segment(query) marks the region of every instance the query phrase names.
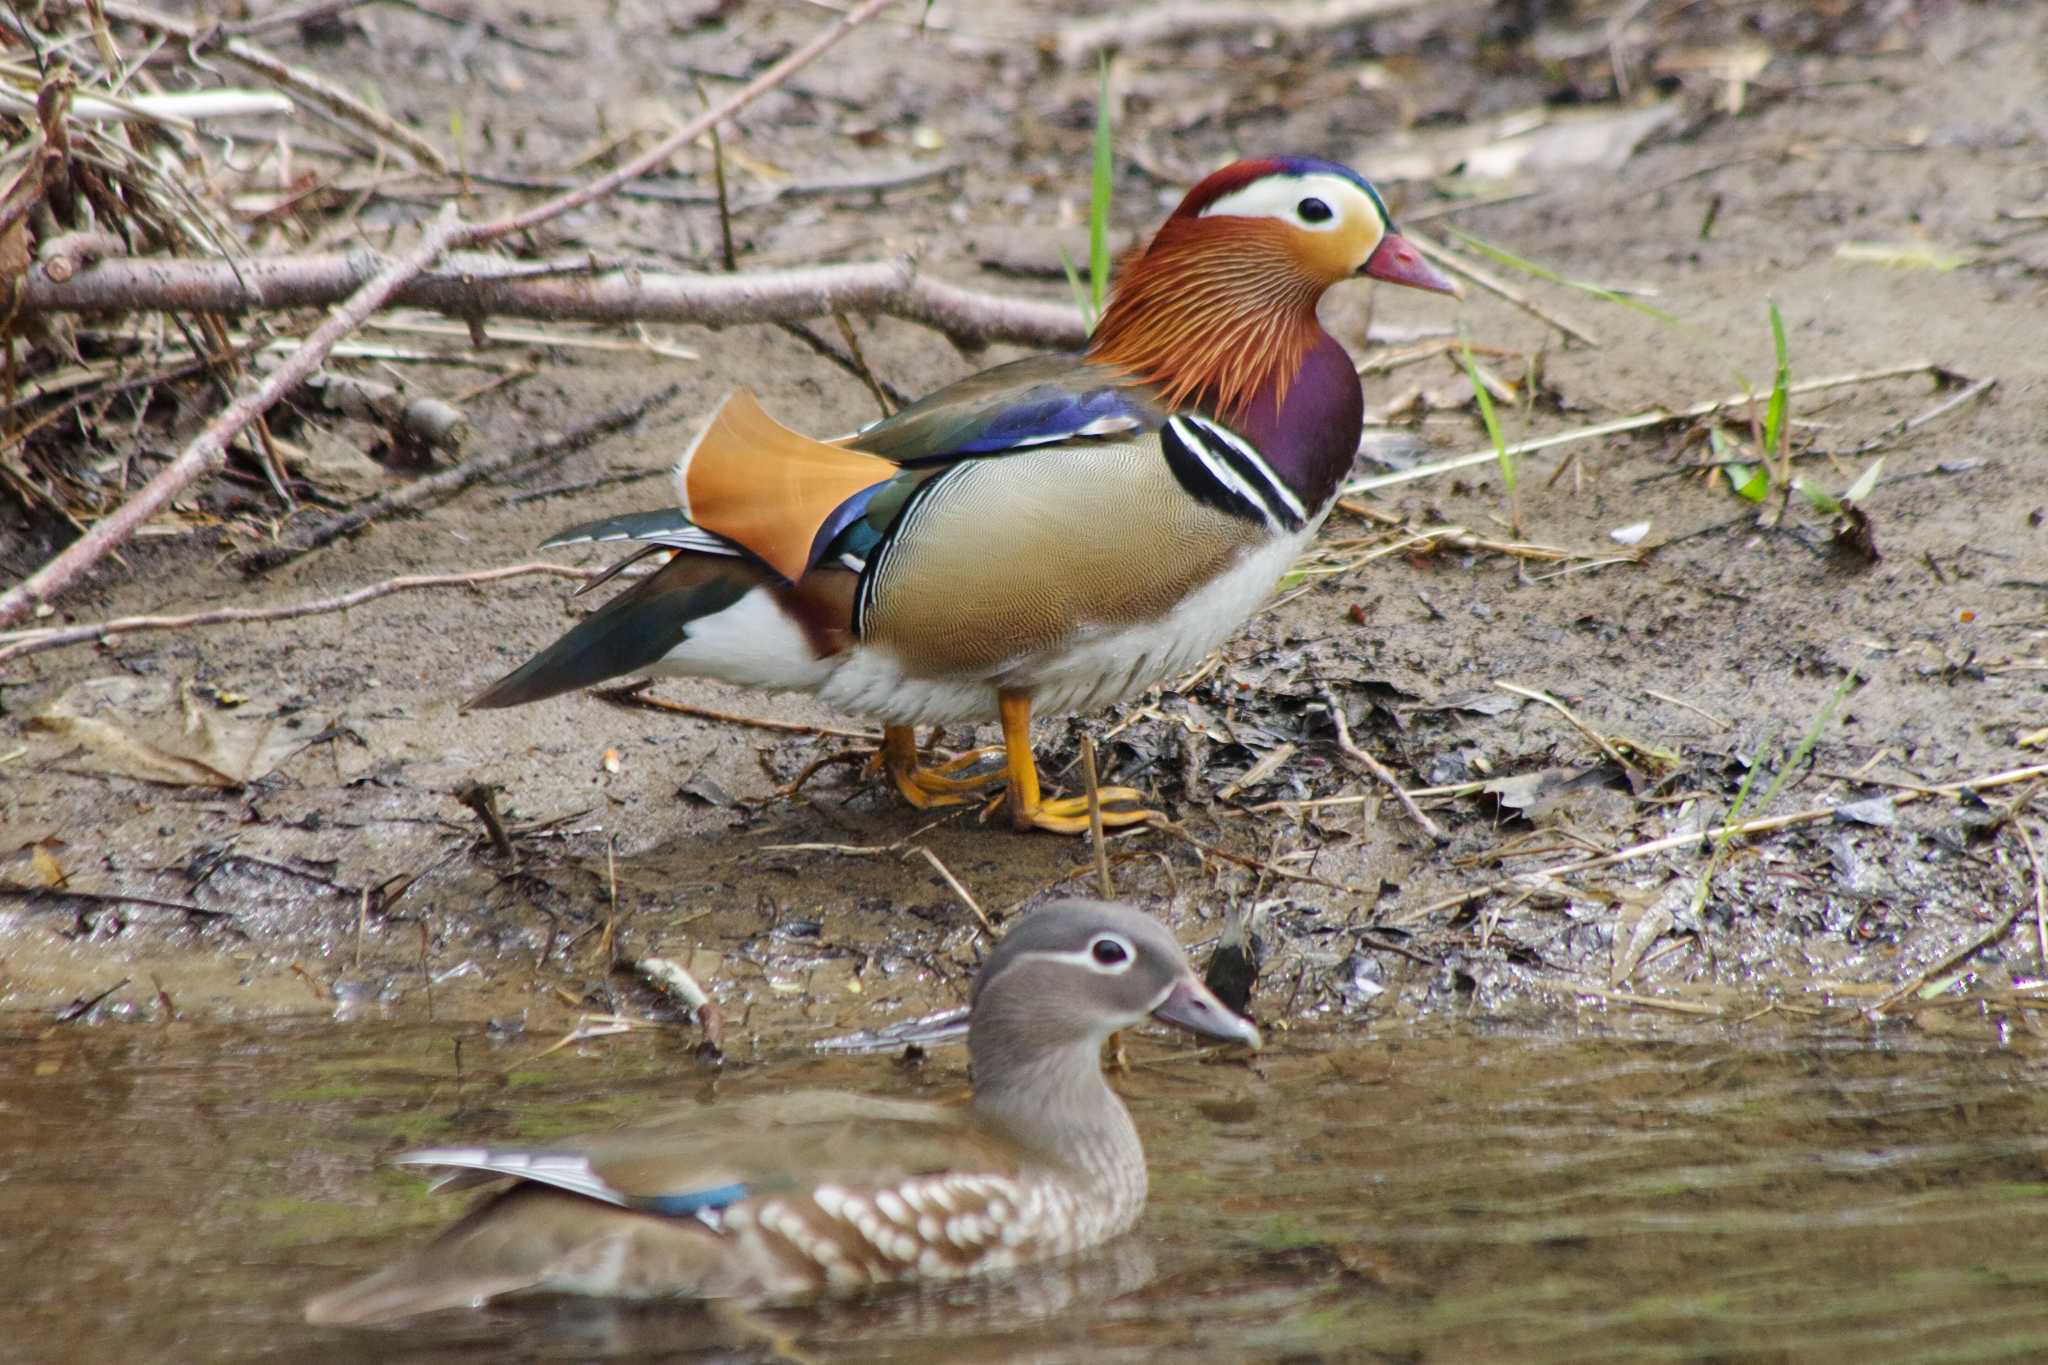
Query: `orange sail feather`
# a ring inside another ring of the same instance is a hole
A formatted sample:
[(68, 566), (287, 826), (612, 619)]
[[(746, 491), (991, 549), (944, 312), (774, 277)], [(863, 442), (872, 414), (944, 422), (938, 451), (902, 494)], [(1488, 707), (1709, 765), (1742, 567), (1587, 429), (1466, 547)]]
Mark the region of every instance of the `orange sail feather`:
[(745, 547), (792, 582), (811, 568), (813, 544), (820, 526), (849, 498), (898, 474), (900, 466), (891, 461), (805, 436), (772, 419), (749, 391), (739, 390), (730, 395), (676, 465), (676, 478), (683, 509), (693, 523)]

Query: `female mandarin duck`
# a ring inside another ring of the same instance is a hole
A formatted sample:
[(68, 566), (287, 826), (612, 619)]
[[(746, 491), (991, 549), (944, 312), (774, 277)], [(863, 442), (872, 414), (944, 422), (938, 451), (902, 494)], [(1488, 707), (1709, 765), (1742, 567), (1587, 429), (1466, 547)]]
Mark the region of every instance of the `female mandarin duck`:
[[(1377, 191), (1353, 170), (1328, 161), (1290, 157), (1236, 162), (1200, 182), (1123, 270), (1085, 352), (1015, 360), (955, 383), (841, 441), (819, 442), (777, 425), (744, 390), (731, 396), (676, 465), (681, 508), (579, 525), (547, 544), (631, 539), (678, 552), (670, 562), (468, 703), (472, 707), (515, 706), (630, 673), (695, 675), (772, 689), (810, 692), (834, 707), (884, 721), (883, 766), (914, 805), (945, 805), (1005, 775), (1015, 824), (1074, 834), (1088, 829), (1085, 798), (1043, 799), (1030, 746), (1030, 714), (1103, 708), (1195, 665), (1247, 619), (1316, 532), (1352, 462), (1362, 426), (1362, 393), (1352, 360), (1316, 319), (1323, 291), (1354, 274), (1443, 293), (1458, 291), (1393, 230)], [(913, 725), (984, 721), (1000, 718), (1007, 773), (959, 776), (980, 751), (938, 768), (919, 767)], [(1105, 823), (1147, 820), (1131, 788), (1105, 789)]]
[(311, 1301), (306, 1317), (318, 1324), (372, 1324), (523, 1291), (778, 1301), (905, 1280), (944, 1280), (1002, 1270), (1092, 1247), (1131, 1227), (1148, 1193), (1145, 1157), (1128, 1113), (1101, 1076), (1101, 1049), (1109, 1034), (1152, 1017), (1209, 1036), (1258, 1046), (1258, 1029), (1223, 1006), (1195, 976), (1174, 937), (1142, 912), (1097, 902), (1065, 902), (1024, 916), (991, 954), (972, 993), (968, 1039), (975, 1093), (967, 1107), (805, 1092), (707, 1108), (623, 1133), (547, 1150), (435, 1149), (398, 1158), (406, 1164), (451, 1168), (455, 1186), (512, 1180), (427, 1248), (365, 1280)]

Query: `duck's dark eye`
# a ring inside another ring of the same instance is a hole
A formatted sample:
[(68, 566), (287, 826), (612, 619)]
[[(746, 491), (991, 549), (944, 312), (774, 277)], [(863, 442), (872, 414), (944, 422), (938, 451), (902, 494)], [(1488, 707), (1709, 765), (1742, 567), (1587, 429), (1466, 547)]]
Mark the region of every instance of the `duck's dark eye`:
[(1105, 937), (1095, 941), (1090, 949), (1095, 962), (1104, 966), (1115, 966), (1125, 963), (1129, 957), (1129, 952), (1125, 945), (1116, 939)]
[(1328, 204), (1319, 198), (1312, 197), (1301, 200), (1297, 207), (1297, 212), (1302, 221), (1313, 224), (1327, 221), (1334, 216), (1333, 211)]

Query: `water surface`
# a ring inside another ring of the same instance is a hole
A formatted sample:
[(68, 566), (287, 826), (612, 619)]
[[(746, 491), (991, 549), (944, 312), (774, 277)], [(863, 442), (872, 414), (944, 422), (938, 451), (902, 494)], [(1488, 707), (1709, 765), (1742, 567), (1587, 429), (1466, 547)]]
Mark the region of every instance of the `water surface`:
[(1011, 1281), (777, 1315), (751, 1325), (689, 1308), (627, 1309), (559, 1302), (457, 1315), (376, 1333), (313, 1329), (298, 1320), (304, 1297), (374, 1267), (461, 1208), (378, 1158), (419, 1142), (543, 1137), (612, 1124), (660, 1103), (807, 1083), (899, 1094), (952, 1094), (965, 1079), (958, 1048), (911, 1069), (888, 1057), (814, 1057), (796, 1050), (712, 1077), (681, 1039), (635, 1034), (541, 1054), (549, 1039), (494, 1039), (482, 1026), (272, 1021), (232, 1025), (64, 1025), (18, 1020), (0, 1027), (1, 1354), (31, 1360), (749, 1360), (774, 1358), (757, 1334), (778, 1331), (815, 1359), (916, 1361), (1657, 1359), (1982, 1360), (2048, 1357), (2048, 1110), (2039, 1045), (1937, 1040), (1918, 1033), (1621, 1035), (1582, 1028), (1469, 1027), (1359, 1039), (1290, 1032), (1253, 1066), (1164, 1039), (1136, 1039), (1125, 1091), (1153, 1156), (1154, 1202), (1139, 1232), (1103, 1253)]

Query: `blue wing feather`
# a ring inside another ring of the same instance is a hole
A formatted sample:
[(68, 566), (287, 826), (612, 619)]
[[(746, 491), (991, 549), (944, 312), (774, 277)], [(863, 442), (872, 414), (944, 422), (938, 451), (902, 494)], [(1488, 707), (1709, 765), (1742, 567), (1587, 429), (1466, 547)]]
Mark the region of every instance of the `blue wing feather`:
[(884, 456), (910, 468), (949, 463), (1075, 438), (1156, 429), (1167, 416), (1148, 387), (1077, 355), (1032, 356), (987, 370), (943, 388), (858, 433), (850, 443), (854, 448)]
[[(999, 457), (1006, 452), (1073, 440), (1157, 430), (1168, 416), (1150, 387), (1077, 354), (1029, 356), (964, 378), (859, 431), (847, 445), (903, 465), (904, 473), (852, 495), (821, 523), (812, 541), (811, 566), (842, 558), (857, 569), (890, 534), (913, 493), (932, 476), (963, 460)], [(547, 547), (602, 541), (630, 541), (666, 545), (687, 553), (729, 556), (744, 553), (731, 543), (690, 523), (679, 508), (628, 514), (576, 526), (548, 540)]]

